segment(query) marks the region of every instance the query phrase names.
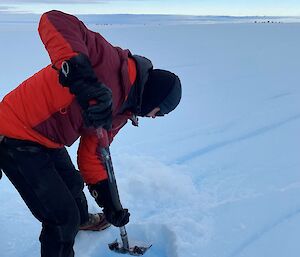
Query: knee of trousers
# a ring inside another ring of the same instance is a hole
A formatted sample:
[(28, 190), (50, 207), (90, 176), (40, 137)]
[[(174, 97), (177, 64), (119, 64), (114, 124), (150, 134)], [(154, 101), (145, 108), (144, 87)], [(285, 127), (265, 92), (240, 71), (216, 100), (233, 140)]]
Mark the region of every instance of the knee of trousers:
[(74, 201), (73, 208), (69, 208), (66, 212), (65, 218), (63, 219), (64, 221), (65, 222), (57, 227), (60, 229), (61, 235), (61, 241), (64, 242), (68, 242), (74, 239), (78, 231), (81, 221), (81, 217), (80, 212), (77, 205)]
[(66, 243), (73, 242), (76, 235), (78, 231), (81, 222), (80, 213), (78, 208), (74, 201), (72, 208), (69, 206), (60, 212), (55, 214), (55, 221), (48, 220), (43, 223), (43, 227), (42, 232), (40, 236), (40, 241), (53, 241)]

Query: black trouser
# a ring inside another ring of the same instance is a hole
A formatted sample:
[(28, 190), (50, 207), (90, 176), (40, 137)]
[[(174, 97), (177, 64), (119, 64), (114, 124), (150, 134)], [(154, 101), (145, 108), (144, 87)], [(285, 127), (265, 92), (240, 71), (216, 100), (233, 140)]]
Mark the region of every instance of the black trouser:
[(50, 149), (29, 141), (24, 141), (4, 138), (0, 146), (0, 160), (1, 166), (4, 172), (20, 194), (32, 213), (38, 220), (42, 222), (42, 230), (40, 235), (41, 249), (41, 257), (70, 257), (74, 256), (73, 246), (75, 237), (78, 231), (80, 225), (88, 220), (88, 211), (86, 198), (82, 190), (84, 185), (80, 173), (75, 169), (65, 148), (57, 149)]

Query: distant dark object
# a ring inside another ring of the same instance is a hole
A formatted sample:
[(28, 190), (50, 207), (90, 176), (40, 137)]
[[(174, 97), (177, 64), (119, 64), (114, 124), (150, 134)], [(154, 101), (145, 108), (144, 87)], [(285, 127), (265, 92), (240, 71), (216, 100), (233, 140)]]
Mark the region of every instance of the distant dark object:
[(280, 24), (283, 22), (279, 21), (269, 21), (271, 20), (265, 21), (256, 21), (255, 19), (254, 23), (256, 24), (260, 23), (267, 24), (265, 23), (272, 24)]

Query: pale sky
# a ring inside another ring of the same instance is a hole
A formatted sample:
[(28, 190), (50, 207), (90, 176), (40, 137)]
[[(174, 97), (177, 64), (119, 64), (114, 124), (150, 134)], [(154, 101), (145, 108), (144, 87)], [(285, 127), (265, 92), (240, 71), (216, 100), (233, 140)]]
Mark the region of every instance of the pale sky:
[(14, 1), (0, 0), (0, 11), (26, 12), (35, 13), (42, 13), (48, 10), (56, 9), (75, 14), (117, 14), (121, 13), (138, 14), (176, 14), (199, 15), (224, 15), (243, 16), (247, 15), (290, 16), (300, 16), (300, 0), (89, 0), (85, 1), (81, 0), (62, 0), (64, 1), (52, 0), (41, 1), (35, 0), (20, 0)]

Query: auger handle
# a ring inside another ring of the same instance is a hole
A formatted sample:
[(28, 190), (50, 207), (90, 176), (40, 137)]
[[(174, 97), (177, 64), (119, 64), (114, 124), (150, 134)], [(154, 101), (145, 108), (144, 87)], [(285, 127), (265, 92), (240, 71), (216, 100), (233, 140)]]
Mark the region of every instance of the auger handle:
[[(123, 227), (120, 227), (120, 236), (123, 244), (123, 248), (127, 250), (129, 250), (129, 245), (127, 232), (125, 226), (121, 226)], [(102, 129), (101, 127), (96, 129), (97, 136), (100, 140), (101, 139), (103, 135)], [(111, 176), (114, 177), (113, 170), (112, 168), (108, 167), (108, 171), (109, 175), (111, 172)]]

